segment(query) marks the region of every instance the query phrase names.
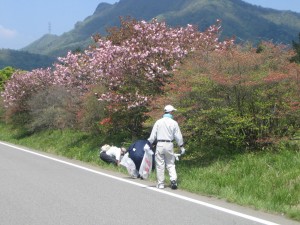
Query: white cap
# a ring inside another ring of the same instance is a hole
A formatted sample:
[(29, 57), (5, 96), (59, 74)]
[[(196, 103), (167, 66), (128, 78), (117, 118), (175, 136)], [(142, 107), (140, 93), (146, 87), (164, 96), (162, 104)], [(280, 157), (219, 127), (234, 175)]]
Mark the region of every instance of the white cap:
[(168, 106), (165, 106), (164, 110), (166, 113), (178, 110), (176, 109), (171, 105), (166, 105)]
[(101, 149), (103, 151), (107, 151), (112, 147), (110, 145), (106, 144), (102, 146)]

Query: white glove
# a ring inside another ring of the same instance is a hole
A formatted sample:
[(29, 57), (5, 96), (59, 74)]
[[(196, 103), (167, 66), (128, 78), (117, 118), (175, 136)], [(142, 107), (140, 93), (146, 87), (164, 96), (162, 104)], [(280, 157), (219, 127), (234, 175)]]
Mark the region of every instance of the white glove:
[(181, 155), (185, 154), (185, 148), (183, 147), (180, 148), (180, 153)]
[(144, 147), (144, 151), (149, 151), (150, 149), (150, 147), (147, 143)]
[(182, 154), (178, 154), (174, 153), (175, 159), (177, 161), (179, 161), (179, 156)]
[(145, 154), (146, 153), (152, 155), (155, 153), (153, 152), (148, 144), (147, 143), (144, 147)]

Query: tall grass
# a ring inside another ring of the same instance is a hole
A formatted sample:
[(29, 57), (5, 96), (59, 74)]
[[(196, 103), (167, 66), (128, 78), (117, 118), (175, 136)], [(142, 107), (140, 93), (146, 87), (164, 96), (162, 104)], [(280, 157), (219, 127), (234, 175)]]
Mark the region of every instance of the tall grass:
[[(179, 180), (179, 184), (180, 188), (198, 194), (217, 197), (235, 203), (268, 212), (282, 214), (292, 219), (300, 221), (300, 155), (299, 142), (294, 142), (293, 147), (289, 147), (289, 145), (283, 145), (276, 151), (251, 152), (242, 154), (218, 152), (218, 151), (211, 152), (203, 151), (199, 149), (197, 157), (187, 154), (180, 159), (176, 164)], [(126, 173), (125, 169), (121, 167), (117, 168), (106, 164), (99, 160), (99, 147), (105, 141), (103, 137), (94, 137), (84, 133), (70, 130), (62, 131), (46, 131), (29, 135), (20, 135), (19, 131), (10, 128), (0, 122), (0, 140), (9, 142), (33, 148), (39, 150), (79, 160), (104, 168), (124, 173)], [(154, 172), (149, 179), (156, 180)]]
[(266, 151), (254, 153), (246, 153), (238, 155), (232, 155), (224, 159), (220, 158), (208, 165), (204, 162), (199, 161), (199, 166), (189, 166), (191, 162), (183, 160), (178, 166), (181, 187), (192, 192), (199, 193), (211, 196), (216, 196), (241, 205), (250, 206), (254, 208), (270, 212), (275, 212), (287, 215), (288, 217), (300, 220), (300, 151), (292, 151), (284, 148), (275, 153)]

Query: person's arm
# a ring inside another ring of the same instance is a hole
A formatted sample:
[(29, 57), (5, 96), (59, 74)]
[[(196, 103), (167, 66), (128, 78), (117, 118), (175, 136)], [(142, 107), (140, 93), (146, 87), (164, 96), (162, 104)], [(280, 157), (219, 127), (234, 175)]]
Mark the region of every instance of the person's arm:
[(116, 163), (118, 167), (120, 163), (121, 153), (121, 148), (117, 148), (117, 146), (115, 150), (116, 162)]
[(176, 122), (176, 127), (174, 136), (177, 143), (180, 148), (180, 153), (181, 155), (185, 154), (185, 150), (184, 146), (183, 137), (180, 129), (177, 123)]
[(158, 127), (157, 122), (156, 122), (153, 127), (149, 138), (147, 140), (151, 143), (149, 144), (153, 144), (157, 137), (157, 131)]
[(175, 128), (174, 137), (179, 147), (183, 147), (184, 143), (183, 141), (183, 137), (181, 131), (177, 122), (176, 123)]

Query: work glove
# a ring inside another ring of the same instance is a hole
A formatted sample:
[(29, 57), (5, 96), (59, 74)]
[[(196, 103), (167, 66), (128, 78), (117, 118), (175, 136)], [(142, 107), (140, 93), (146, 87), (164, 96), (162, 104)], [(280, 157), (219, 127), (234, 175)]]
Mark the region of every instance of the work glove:
[(182, 154), (178, 154), (174, 153), (175, 160), (178, 161), (179, 161), (179, 156)]
[(144, 151), (149, 151), (150, 149), (150, 147), (147, 143), (144, 147)]
[(152, 155), (155, 153), (153, 152), (148, 144), (147, 143), (144, 147), (144, 151), (149, 154)]
[(186, 154), (185, 153), (185, 149), (186, 148), (182, 147), (180, 149), (180, 155)]

